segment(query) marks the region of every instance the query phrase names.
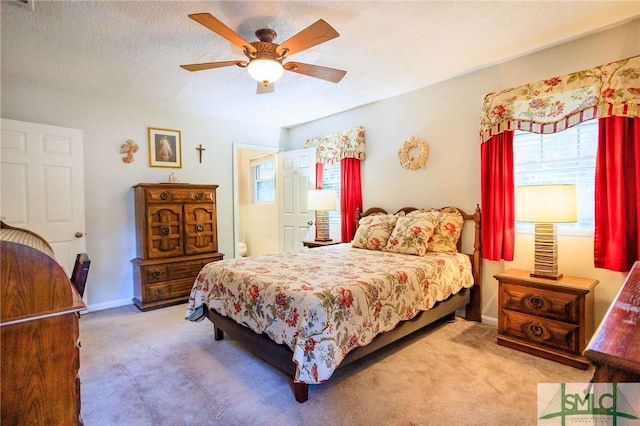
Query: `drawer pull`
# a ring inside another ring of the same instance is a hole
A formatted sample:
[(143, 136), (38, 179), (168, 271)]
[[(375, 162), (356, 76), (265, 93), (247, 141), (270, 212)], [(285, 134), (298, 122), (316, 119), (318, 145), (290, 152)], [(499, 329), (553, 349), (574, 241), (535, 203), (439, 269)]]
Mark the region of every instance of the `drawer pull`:
[(543, 308), (545, 303), (543, 298), (539, 296), (535, 295), (536, 296), (531, 296), (528, 301), (529, 307), (533, 310), (539, 310)]
[(163, 296), (163, 289), (160, 288), (155, 290), (155, 296), (158, 298), (162, 298)]
[(160, 199), (163, 200), (167, 200), (169, 197), (169, 193), (167, 192), (162, 192), (160, 195)]
[(169, 226), (164, 225), (160, 227), (160, 232), (162, 236), (168, 236), (170, 232)]
[(152, 272), (152, 276), (154, 279), (158, 279), (159, 278), (161, 274), (160, 271), (156, 270)]
[(204, 198), (204, 194), (201, 192), (199, 192), (195, 194), (195, 199), (198, 200), (202, 200)]
[(543, 328), (540, 324), (536, 323), (534, 323), (529, 325), (529, 329), (530, 335), (534, 337), (538, 337), (542, 336), (543, 332)]

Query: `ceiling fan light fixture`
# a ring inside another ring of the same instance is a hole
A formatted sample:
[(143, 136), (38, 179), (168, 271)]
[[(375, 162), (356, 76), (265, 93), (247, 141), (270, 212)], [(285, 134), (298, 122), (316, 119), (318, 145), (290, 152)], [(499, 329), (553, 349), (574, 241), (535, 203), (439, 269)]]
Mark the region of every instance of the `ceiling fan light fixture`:
[(283, 65), (278, 60), (258, 58), (251, 60), (247, 68), (250, 75), (257, 81), (266, 85), (275, 82), (283, 75), (284, 71)]

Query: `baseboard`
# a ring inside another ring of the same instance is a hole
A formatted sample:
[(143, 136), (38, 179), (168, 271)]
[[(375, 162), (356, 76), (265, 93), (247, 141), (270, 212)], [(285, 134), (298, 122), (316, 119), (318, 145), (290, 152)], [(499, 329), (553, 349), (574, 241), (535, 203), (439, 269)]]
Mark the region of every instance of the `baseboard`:
[(86, 313), (98, 311), (128, 305), (133, 304), (132, 299), (128, 298), (129, 299), (121, 299), (103, 303), (96, 304), (92, 304), (88, 305), (87, 310), (81, 313)]
[(495, 326), (497, 327), (498, 323), (498, 322), (497, 318), (482, 315), (482, 320), (480, 321), (484, 324)]

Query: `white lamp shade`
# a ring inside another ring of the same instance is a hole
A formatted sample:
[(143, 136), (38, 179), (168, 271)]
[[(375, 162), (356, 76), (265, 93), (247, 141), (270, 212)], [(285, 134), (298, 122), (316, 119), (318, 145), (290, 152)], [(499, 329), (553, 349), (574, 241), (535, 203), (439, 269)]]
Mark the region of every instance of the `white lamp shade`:
[(335, 190), (321, 190), (308, 190), (307, 207), (309, 210), (322, 211), (328, 211), (336, 209), (336, 203), (337, 195)]
[(263, 83), (272, 83), (278, 80), (283, 75), (284, 71), (282, 64), (280, 62), (270, 59), (252, 59), (248, 66), (248, 72), (256, 81)]
[(515, 207), (515, 221), (542, 223), (556, 223), (577, 222), (576, 186), (572, 184), (559, 184), (557, 185), (541, 185), (521, 186), (517, 187)]

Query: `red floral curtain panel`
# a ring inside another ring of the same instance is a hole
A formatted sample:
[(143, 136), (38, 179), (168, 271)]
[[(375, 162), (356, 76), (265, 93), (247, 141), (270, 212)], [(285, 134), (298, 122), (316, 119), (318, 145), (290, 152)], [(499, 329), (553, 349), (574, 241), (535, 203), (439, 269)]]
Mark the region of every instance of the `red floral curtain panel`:
[(355, 233), (355, 226), (357, 222), (356, 209), (362, 209), (362, 196), (360, 172), (360, 162), (365, 159), (365, 131), (363, 125), (351, 129), (334, 133), (328, 136), (312, 138), (305, 141), (305, 147), (315, 147), (316, 153), (316, 187), (321, 190), (322, 182), (322, 165), (340, 162), (341, 168), (341, 194), (340, 198), (341, 218), (341, 237), (343, 242), (351, 241)]
[[(483, 257), (490, 260), (512, 260), (514, 240), (513, 197), (513, 167), (512, 150), (504, 147), (512, 142), (512, 137), (497, 138), (498, 135), (520, 130), (538, 133), (555, 133), (590, 119), (615, 117), (640, 118), (640, 55), (630, 58), (593, 68), (489, 94), (484, 99), (480, 124), (481, 148), (481, 176), (483, 212)], [(612, 234), (606, 230), (613, 226), (609, 215), (596, 213), (595, 235), (607, 234), (605, 242), (600, 236), (594, 240), (596, 244), (607, 244), (595, 247), (596, 265), (600, 264), (607, 268), (624, 261), (614, 260), (620, 255), (610, 247), (623, 245), (627, 248), (630, 240), (636, 244), (624, 252), (632, 253), (629, 258), (638, 258), (638, 253), (633, 248), (639, 244), (640, 236), (632, 227), (626, 227), (626, 223), (638, 215), (638, 197), (633, 207), (629, 207), (633, 200), (626, 195), (624, 206), (624, 225), (620, 225), (621, 232)], [(625, 149), (639, 149), (637, 129), (616, 138)], [(615, 209), (610, 203), (620, 202), (620, 198), (596, 199), (596, 209)], [(620, 181), (609, 177), (607, 185), (607, 194), (623, 192)], [(603, 153), (601, 144), (609, 145), (610, 135), (600, 132), (597, 163)], [(612, 168), (627, 170), (628, 163), (617, 162)], [(637, 161), (633, 169), (637, 175)], [(597, 187), (603, 184), (596, 182)]]

